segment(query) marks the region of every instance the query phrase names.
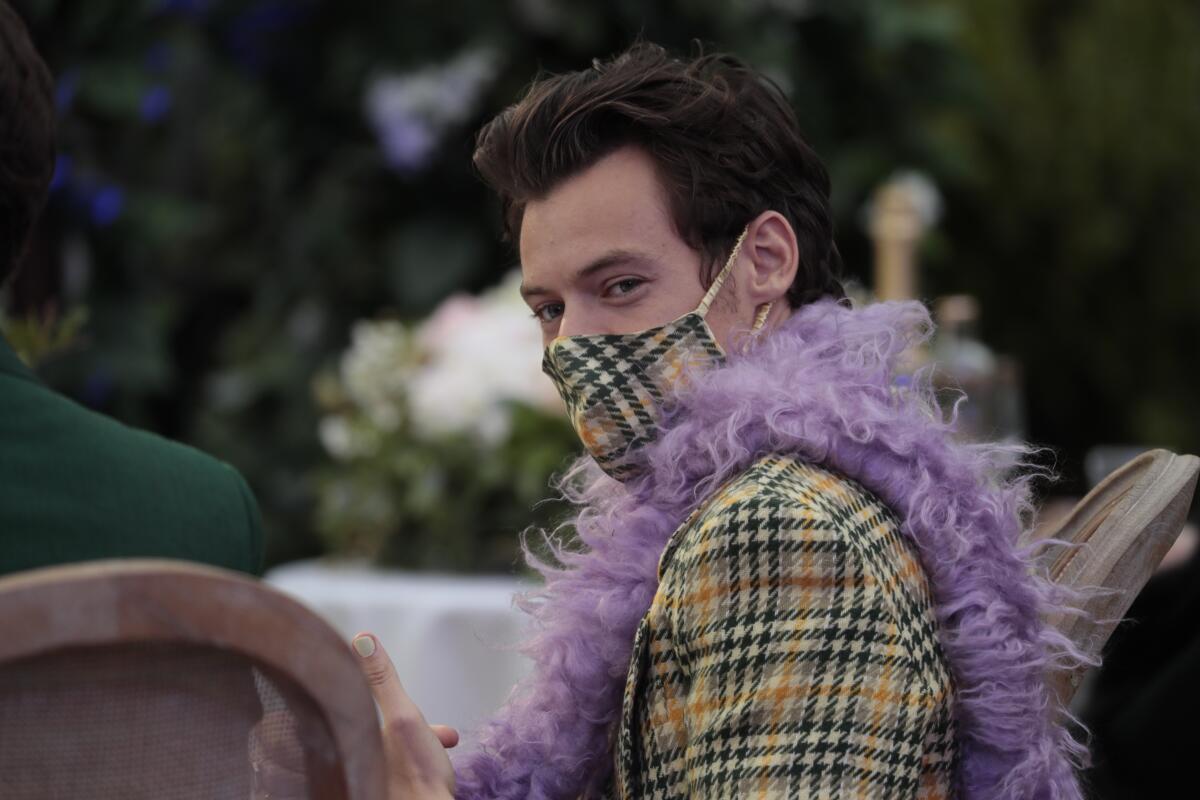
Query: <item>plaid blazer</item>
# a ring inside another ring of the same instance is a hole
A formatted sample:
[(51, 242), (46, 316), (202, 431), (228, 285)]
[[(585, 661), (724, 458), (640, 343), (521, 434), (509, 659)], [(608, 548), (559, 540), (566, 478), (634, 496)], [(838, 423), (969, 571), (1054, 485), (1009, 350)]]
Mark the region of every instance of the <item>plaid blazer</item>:
[(957, 764), (952, 677), (939, 643), (930, 589), (914, 548), (902, 534), (895, 514), (857, 482), (830, 470), (786, 456), (768, 456), (715, 493), (672, 535), (660, 559), (658, 591), (636, 634), (619, 726), (614, 731), (614, 772), (609, 794), (620, 799), (869, 797), (874, 798), (950, 798)]

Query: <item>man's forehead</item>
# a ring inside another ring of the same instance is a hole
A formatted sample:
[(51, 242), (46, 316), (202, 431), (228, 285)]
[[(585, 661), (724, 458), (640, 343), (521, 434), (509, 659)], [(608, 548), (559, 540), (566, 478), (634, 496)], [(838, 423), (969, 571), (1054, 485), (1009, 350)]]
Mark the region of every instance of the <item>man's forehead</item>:
[(673, 232), (668, 210), (651, 159), (637, 150), (628, 148), (611, 154), (577, 175), (568, 179), (543, 197), (529, 202), (523, 212), (519, 245), (522, 268), (537, 271), (544, 269), (547, 261), (562, 265), (565, 260), (581, 264), (612, 248), (651, 248)]
[(652, 260), (664, 250), (664, 232), (657, 230), (644, 219), (625, 219), (598, 216), (588, 223), (563, 225), (554, 229), (549, 226), (528, 236), (523, 233), (521, 248), (521, 268), (524, 281), (528, 283), (562, 282), (578, 276), (582, 272), (623, 261), (640, 260)]

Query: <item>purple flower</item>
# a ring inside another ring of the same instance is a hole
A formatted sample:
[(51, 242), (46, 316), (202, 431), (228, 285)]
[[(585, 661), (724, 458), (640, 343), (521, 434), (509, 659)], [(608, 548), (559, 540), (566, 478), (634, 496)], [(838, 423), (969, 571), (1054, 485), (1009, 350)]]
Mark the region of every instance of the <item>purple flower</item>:
[(56, 157), (54, 170), (49, 188), (51, 192), (55, 192), (63, 188), (69, 181), (72, 175), (73, 167), (73, 160), (71, 156), (59, 153)]
[(141, 119), (145, 122), (151, 123), (159, 122), (168, 113), (172, 105), (172, 96), (168, 88), (160, 84), (156, 84), (144, 93), (141, 99), (140, 110)]
[(413, 172), (426, 167), (439, 142), (448, 130), (469, 118), (484, 87), (495, 75), (496, 54), (488, 49), (467, 50), (444, 65), (434, 65), (403, 74), (384, 74), (369, 82), (364, 95), (364, 108), (388, 163), (398, 171)]
[(437, 139), (427, 124), (415, 118), (402, 116), (380, 121), (377, 131), (386, 160), (393, 168), (406, 172), (416, 172), (426, 165), (437, 144)]
[(101, 227), (106, 227), (115, 222), (122, 212), (125, 200), (123, 190), (115, 184), (106, 184), (96, 191), (90, 198), (90, 215), (93, 223)]

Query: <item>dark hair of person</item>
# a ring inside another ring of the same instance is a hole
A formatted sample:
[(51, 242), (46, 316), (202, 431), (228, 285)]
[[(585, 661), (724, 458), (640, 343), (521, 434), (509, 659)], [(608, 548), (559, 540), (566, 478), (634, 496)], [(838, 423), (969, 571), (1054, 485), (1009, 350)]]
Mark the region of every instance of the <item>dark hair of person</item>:
[(554, 75), (538, 75), (519, 101), (501, 112), (478, 132), (473, 162), (484, 180), (500, 196), (506, 240), (517, 246), (525, 204), (545, 196), (561, 183), (621, 147), (636, 144), (651, 155), (669, 200), (674, 226), (683, 240), (702, 255), (702, 276), (708, 285), (746, 223), (765, 210), (779, 211), (795, 229), (799, 250), (799, 271), (786, 297), (793, 309), (823, 297), (846, 298), (840, 279), (841, 260), (833, 238), (829, 175), (821, 160), (801, 136), (798, 120), (783, 92), (773, 81), (727, 53), (700, 54), (686, 61), (672, 56), (661, 46), (640, 40), (607, 62), (596, 58), (589, 69)]
[(35, 49), (23, 22), (5, 0), (0, 0), (0, 283), (15, 270), (24, 253), (37, 218), (45, 202), (55, 163), (55, 129), (53, 79), (49, 70)]

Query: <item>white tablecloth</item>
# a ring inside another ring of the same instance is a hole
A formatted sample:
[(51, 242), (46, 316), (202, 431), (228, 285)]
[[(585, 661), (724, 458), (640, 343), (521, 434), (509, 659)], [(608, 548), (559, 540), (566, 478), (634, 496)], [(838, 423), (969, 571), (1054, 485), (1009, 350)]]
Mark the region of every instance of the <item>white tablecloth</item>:
[(502, 649), (521, 641), (527, 617), (512, 606), (512, 594), (532, 587), (514, 578), (441, 575), (386, 570), (364, 566), (318, 562), (299, 562), (275, 568), (264, 577), (268, 583), (301, 601), (335, 627), (348, 640), (358, 632), (371, 631), (383, 642), (404, 685), (430, 722), (453, 725), (464, 735), (463, 747), (471, 747), (470, 728), (501, 706), (511, 687), (528, 671), (528, 661), (514, 651)]

